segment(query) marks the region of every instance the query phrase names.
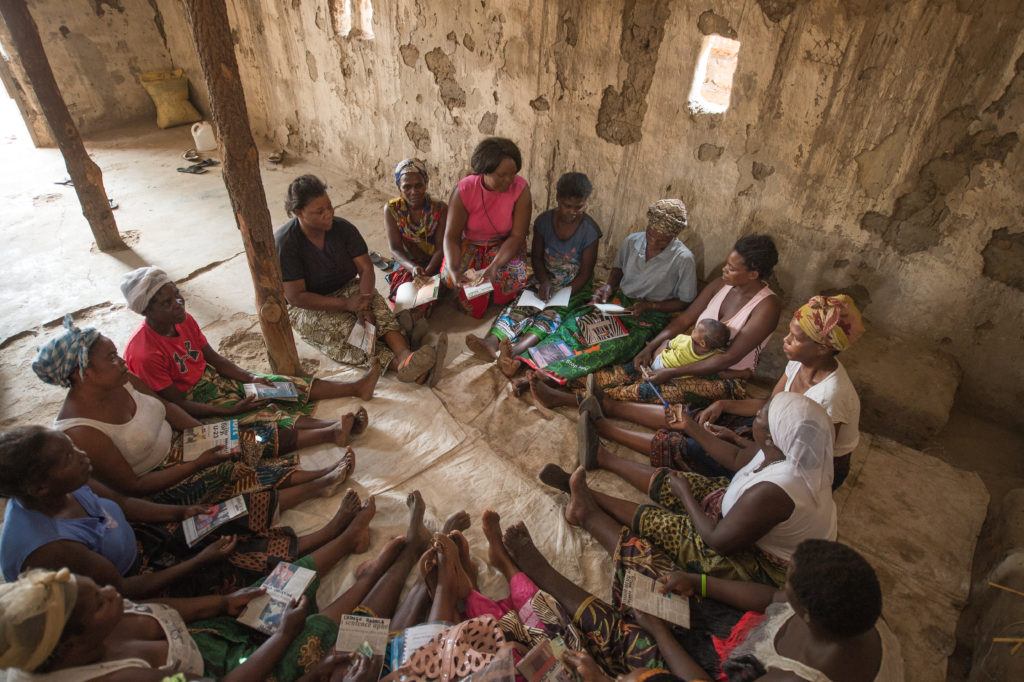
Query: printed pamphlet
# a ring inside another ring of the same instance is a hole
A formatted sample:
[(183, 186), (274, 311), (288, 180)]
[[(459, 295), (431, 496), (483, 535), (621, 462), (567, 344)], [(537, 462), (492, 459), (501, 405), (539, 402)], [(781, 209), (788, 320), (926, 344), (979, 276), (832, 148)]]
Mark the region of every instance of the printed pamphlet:
[(280, 627), (282, 615), (290, 602), (300, 598), (316, 575), (315, 571), (287, 562), (280, 562), (261, 585), (266, 589), (266, 593), (249, 602), (236, 620), (267, 635), (273, 634)]
[(243, 385), (244, 391), (246, 397), (252, 396), (260, 400), (297, 401), (300, 395), (293, 382), (272, 382), (274, 386), (268, 386), (263, 384), (249, 383)]
[(628, 336), (628, 331), (623, 323), (615, 317), (610, 317), (595, 313), (590, 313), (580, 318), (577, 322), (582, 342), (588, 346), (596, 345), (605, 341)]
[(187, 462), (195, 460), (204, 452), (212, 448), (221, 446), (231, 453), (240, 450), (238, 423), (236, 419), (228, 420), (199, 426), (188, 429), (183, 432), (183, 440), (182, 461)]
[[(572, 672), (568, 670), (562, 662), (560, 656), (556, 656), (555, 651), (556, 646), (552, 641), (543, 640), (526, 654), (517, 666), (517, 670), (529, 682), (572, 682), (575, 678)], [(563, 654), (566, 648), (561, 643), (560, 649)]]
[(572, 292), (570, 287), (563, 287), (553, 294), (547, 302), (543, 301), (538, 294), (538, 293), (530, 289), (524, 290), (516, 304), (518, 306), (535, 308), (539, 310), (543, 310), (547, 308), (564, 307), (568, 305)]
[(376, 341), (376, 326), (370, 322), (364, 321), (355, 324), (347, 340), (349, 344), (363, 351), (369, 356), (373, 355)]
[(686, 628), (690, 628), (690, 613), (689, 598), (674, 594), (662, 594), (657, 591), (655, 580), (632, 569), (629, 569), (624, 577), (622, 592), (622, 603), (633, 608)]
[(467, 299), (471, 300), (487, 294), (494, 291), (493, 284), (488, 280), (487, 280), (475, 285), (464, 285), (463, 290)]
[(400, 285), (396, 292), (394, 309), (396, 313), (403, 310), (412, 309), (432, 302), (438, 299), (440, 288), (440, 275), (425, 278), (417, 278), (413, 281)]
[(193, 547), (200, 540), (222, 525), (247, 513), (246, 505), (243, 497), (240, 495), (213, 506), (213, 512), (209, 514), (203, 514), (185, 519), (182, 523), (182, 527), (188, 547)]
[(554, 341), (529, 348), (529, 352), (531, 357), (539, 369), (541, 369), (553, 363), (572, 356), (574, 352), (568, 345), (561, 341)]
[(374, 655), (384, 655), (388, 640), (390, 619), (345, 614), (341, 616), (335, 650), (344, 653), (355, 652), (364, 644), (368, 645)]

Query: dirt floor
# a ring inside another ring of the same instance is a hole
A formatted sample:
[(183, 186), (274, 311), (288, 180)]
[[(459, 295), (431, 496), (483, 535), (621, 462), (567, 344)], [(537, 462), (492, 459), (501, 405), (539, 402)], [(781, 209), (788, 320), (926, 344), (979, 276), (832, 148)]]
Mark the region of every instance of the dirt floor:
[[(163, 131), (144, 125), (89, 140), (88, 147), (103, 170), (108, 193), (120, 204), (115, 213), (122, 231), (131, 234), (131, 249), (117, 254), (96, 253), (72, 188), (53, 184), (67, 176), (56, 150), (35, 150), (17, 133), (0, 139), (0, 173), (7, 255), (0, 270), (0, 300), (6, 312), (0, 322), (0, 425), (51, 422), (64, 393), (37, 380), (29, 368), (37, 344), (55, 329), (64, 313), (74, 312), (79, 325), (94, 325), (121, 347), (141, 319), (125, 309), (117, 286), (122, 273), (147, 263), (164, 268), (181, 286), (188, 307), (215, 346), (250, 370), (266, 368), (241, 241), (234, 224), (218, 167), (198, 177), (175, 172), (192, 140), (186, 128)], [(924, 455), (887, 440), (865, 435), (853, 476), (838, 498), (841, 538), (864, 552), (880, 567), (887, 591), (886, 615), (903, 642), (910, 680), (940, 680), (946, 677), (945, 657), (953, 652), (956, 621), (967, 596), (976, 537), (991, 496), (995, 502), (1010, 488), (1024, 485), (1024, 438), (959, 412)], [(402, 409), (433, 416), (428, 440), (394, 437), (367, 441), (357, 484), (387, 500), (381, 523), (399, 523), (402, 494), (410, 484), (442, 490), (456, 478), (474, 492), (465, 500), (437, 499), (431, 510), (438, 518), (460, 504), (473, 512), (507, 501), (513, 518), (529, 519), (558, 566), (600, 596), (608, 591), (607, 557), (558, 517), (562, 500), (534, 482), (535, 469), (545, 461), (573, 461), (571, 414), (544, 421), (528, 403), (509, 397), (499, 374), (464, 353), (463, 334), (486, 326), (441, 303), (431, 323), (450, 332), (446, 377), (434, 393), (416, 393), (386, 378), (372, 415), (380, 429), (402, 429)], [(285, 221), (282, 203), (287, 183), (297, 175), (313, 171), (326, 179), (339, 214), (356, 223), (372, 249), (387, 253), (381, 214), (392, 187), (367, 186), (337, 170), (289, 159), (282, 167), (263, 162), (265, 187), (275, 225)], [(307, 370), (324, 377), (340, 367), (297, 339)], [(289, 522), (314, 527), (328, 514), (327, 503), (290, 513)], [(391, 457), (405, 451), (420, 467), (396, 478)], [(321, 589), (335, 590), (343, 584), (342, 566)], [(610, 478), (597, 476), (597, 487), (622, 492)], [(960, 655), (949, 668), (950, 680), (966, 659)], [(337, 454), (317, 451), (310, 462)]]

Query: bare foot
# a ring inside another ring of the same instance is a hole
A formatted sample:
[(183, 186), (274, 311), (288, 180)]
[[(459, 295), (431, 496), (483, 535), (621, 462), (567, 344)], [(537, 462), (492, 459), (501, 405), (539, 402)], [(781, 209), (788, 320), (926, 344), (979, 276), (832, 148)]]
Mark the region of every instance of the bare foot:
[(397, 559), (398, 555), (405, 546), (406, 542), (405, 538), (401, 536), (396, 536), (387, 542), (377, 557), (365, 561), (359, 564), (353, 571), (355, 577), (359, 579), (372, 572), (378, 572), (381, 574)]
[(570, 477), (570, 498), (564, 512), (565, 519), (571, 525), (579, 527), (587, 516), (597, 511), (598, 507), (587, 484), (586, 471), (580, 466)]
[(477, 587), (478, 571), (477, 567), (471, 558), (469, 543), (461, 531), (454, 530), (446, 534), (453, 542), (458, 550), (460, 561), (462, 565), (462, 569), (465, 573), (474, 589)]
[(340, 535), (351, 523), (361, 506), (361, 501), (357, 493), (353, 489), (347, 490), (337, 511), (334, 516), (328, 523), (328, 527), (331, 528), (331, 534), (334, 536)]
[(549, 463), (542, 468), (538, 477), (541, 482), (549, 486), (566, 493), (570, 493), (570, 474), (559, 466), (553, 463)]
[(517, 397), (521, 396), (530, 389), (530, 376), (520, 376), (510, 380), (510, 385), (512, 394)]
[(437, 585), (439, 590), (443, 585), (459, 600), (465, 599), (473, 588), (468, 575), (464, 571), (457, 546), (449, 536), (439, 534), (434, 536), (433, 545), (435, 549), (437, 558)]
[(321, 497), (330, 497), (337, 493), (341, 485), (344, 484), (355, 467), (355, 452), (349, 447), (340, 461), (333, 469), (320, 479), (326, 485), (321, 492)]
[(370, 401), (373, 397), (376, 385), (380, 377), (380, 370), (379, 363), (372, 362), (369, 371), (360, 379), (356, 381), (353, 385), (356, 390), (356, 395), (364, 401)]
[(550, 564), (536, 547), (525, 524), (521, 522), (510, 526), (504, 533), (504, 544), (516, 565), (531, 578), (546, 571), (551, 569)]
[(419, 491), (415, 490), (407, 495), (407, 503), (410, 513), (409, 525), (406, 536), (408, 543), (413, 547), (419, 549), (426, 549), (431, 539), (432, 535), (428, 529), (424, 525), (423, 520), (426, 508), (425, 503)]
[(511, 343), (506, 339), (499, 342), (498, 348), (497, 365), (502, 374), (511, 379), (517, 374), (521, 366), (519, 361), (512, 352)]
[(432, 544), (421, 556), (418, 562), (419, 570), (427, 589), (428, 595), (433, 598), (437, 585), (437, 550)]
[(351, 435), (358, 435), (364, 432), (368, 426), (369, 422), (368, 414), (365, 408), (361, 406), (352, 416), (354, 420), (351, 431)]
[(559, 390), (547, 384), (539, 373), (535, 372), (530, 376), (530, 387), (535, 400), (538, 400), (545, 408), (568, 407), (575, 407), (577, 402), (574, 394), (564, 391)]
[(346, 532), (353, 531), (356, 535), (356, 542), (352, 553), (359, 554), (367, 551), (370, 545), (370, 534), (369, 525), (376, 513), (375, 497), (371, 496), (363, 504), (353, 519)]
[(346, 446), (350, 443), (352, 431), (355, 424), (355, 414), (349, 413), (342, 416), (340, 419), (332, 428), (335, 444), (342, 447)]
[(547, 402), (549, 398), (545, 396), (545, 391), (554, 391), (543, 382), (539, 374), (535, 372), (530, 376), (529, 386), (530, 392), (535, 406), (543, 418), (551, 420), (555, 415), (549, 408), (555, 404), (553, 402), (550, 406)]
[(441, 532), (447, 534), (453, 531), (466, 531), (471, 525), (471, 518), (465, 510), (461, 510), (449, 516), (443, 524)]
[[(468, 349), (479, 359), (488, 363), (494, 362), (497, 354), (497, 341), (494, 337), (488, 336), (482, 338), (472, 334), (467, 334), (465, 338), (465, 343)], [(494, 339), (493, 347), (489, 341)]]
[(500, 523), (500, 515), (492, 510), (484, 510), (482, 517), (482, 530), (488, 542), (488, 560), (491, 565), (503, 573), (508, 580), (519, 570), (504, 545)]

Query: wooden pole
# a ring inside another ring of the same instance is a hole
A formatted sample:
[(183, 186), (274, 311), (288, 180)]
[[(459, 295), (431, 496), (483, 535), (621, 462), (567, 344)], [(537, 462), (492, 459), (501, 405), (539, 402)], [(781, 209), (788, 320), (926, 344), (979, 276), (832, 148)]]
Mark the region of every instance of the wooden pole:
[(13, 50), (17, 55), (34, 91), (43, 115), (62, 154), (82, 207), (83, 214), (89, 224), (98, 248), (103, 251), (112, 251), (127, 248), (121, 238), (104, 188), (102, 172), (88, 155), (78, 130), (68, 110), (55, 80), (35, 23), (24, 0), (0, 0), (0, 14), (8, 28)]
[(299, 375), (301, 369), (284, 298), (270, 215), (260, 172), (258, 153), (251, 131), (224, 0), (184, 0), (185, 13), (197, 51), (210, 97), (211, 114), (217, 131), (223, 159), (222, 174), (242, 237), (255, 290), (258, 316), (272, 368), (280, 374)]

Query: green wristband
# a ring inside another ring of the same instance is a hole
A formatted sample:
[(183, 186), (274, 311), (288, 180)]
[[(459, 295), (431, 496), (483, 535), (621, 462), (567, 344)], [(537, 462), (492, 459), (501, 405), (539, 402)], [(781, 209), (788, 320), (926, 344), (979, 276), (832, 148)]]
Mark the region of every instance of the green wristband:
[(701, 573), (701, 597), (706, 599), (707, 595), (707, 574)]

